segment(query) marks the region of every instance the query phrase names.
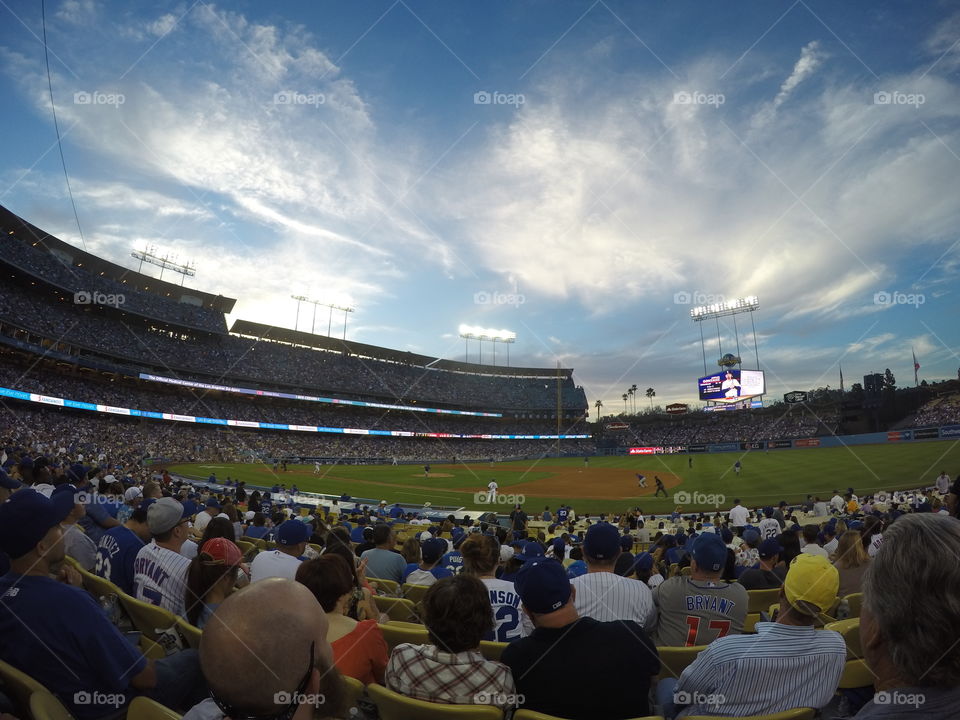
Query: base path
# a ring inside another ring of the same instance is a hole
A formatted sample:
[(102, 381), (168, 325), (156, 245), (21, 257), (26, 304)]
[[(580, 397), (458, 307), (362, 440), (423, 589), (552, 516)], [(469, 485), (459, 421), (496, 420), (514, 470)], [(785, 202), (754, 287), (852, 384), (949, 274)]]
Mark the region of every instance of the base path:
[[(654, 474), (660, 477), (667, 489), (678, 485), (683, 481), (680, 477), (672, 473), (639, 469), (580, 469), (565, 467), (537, 466), (537, 472), (550, 472), (549, 476), (529, 481), (502, 486), (498, 489), (500, 494), (522, 494), (528, 497), (557, 497), (605, 500), (610, 499), (637, 499), (653, 496), (656, 491), (656, 485), (653, 478)], [(647, 488), (638, 487), (637, 472), (645, 475), (647, 479)], [(462, 489), (463, 492), (476, 492), (476, 487)]]

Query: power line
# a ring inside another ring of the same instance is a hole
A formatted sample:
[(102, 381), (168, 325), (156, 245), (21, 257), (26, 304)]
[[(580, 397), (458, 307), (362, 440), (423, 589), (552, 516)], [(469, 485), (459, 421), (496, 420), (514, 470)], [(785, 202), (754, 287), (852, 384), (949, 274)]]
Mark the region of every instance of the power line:
[(59, 152), (67, 188), (81, 240), (84, 249), (86, 252), (86, 245), (70, 183), (66, 167), (62, 144), (62, 140), (59, 128), (58, 120), (55, 108), (51, 77), (47, 39), (45, 16), (45, 0), (41, 0), (42, 30), (46, 68), (51, 106), (57, 139)]

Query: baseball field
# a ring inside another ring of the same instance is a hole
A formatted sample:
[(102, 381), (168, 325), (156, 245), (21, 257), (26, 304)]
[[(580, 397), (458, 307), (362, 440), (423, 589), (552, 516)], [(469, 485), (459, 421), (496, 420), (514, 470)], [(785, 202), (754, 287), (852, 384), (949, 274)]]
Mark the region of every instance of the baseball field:
[[(206, 479), (214, 471), (221, 482), (228, 478), (267, 487), (280, 483), (303, 490), (419, 505), (429, 501), (434, 505), (461, 506), (473, 509), (493, 509), (480, 494), (494, 478), (500, 487), (497, 510), (507, 512), (513, 499), (521, 500), (529, 513), (567, 502), (580, 513), (618, 512), (638, 505), (647, 513), (663, 514), (681, 505), (684, 510), (728, 508), (736, 497), (749, 506), (802, 501), (808, 493), (828, 500), (834, 489), (853, 487), (859, 496), (881, 489), (904, 489), (931, 485), (942, 469), (955, 478), (960, 471), (960, 441), (937, 441), (898, 445), (872, 445), (847, 448), (819, 448), (707, 454), (618, 457), (591, 457), (587, 466), (582, 458), (550, 458), (517, 462), (432, 465), (428, 478), (421, 465), (378, 466), (325, 465), (317, 475), (313, 465), (290, 465), (287, 472), (273, 472), (272, 466), (253, 464), (184, 464), (169, 467), (171, 471), (191, 478)], [(663, 481), (668, 497), (654, 497), (656, 475)], [(646, 476), (647, 488), (639, 487), (637, 473)], [(743, 467), (738, 477), (732, 465), (739, 459)]]

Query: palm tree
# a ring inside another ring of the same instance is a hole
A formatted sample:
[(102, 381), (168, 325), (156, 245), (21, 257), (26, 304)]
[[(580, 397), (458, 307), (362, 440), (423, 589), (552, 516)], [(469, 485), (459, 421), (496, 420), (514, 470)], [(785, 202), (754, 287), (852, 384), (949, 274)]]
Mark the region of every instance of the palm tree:
[(597, 411), (597, 422), (599, 425), (601, 418), (601, 409), (603, 406), (603, 404), (601, 400), (597, 400), (595, 404)]
[(628, 414), (627, 413), (627, 402), (628, 396), (625, 392), (622, 396), (622, 398), (624, 402), (624, 415)]
[(629, 399), (631, 407), (631, 413), (632, 411), (635, 415), (635, 406), (633, 402), (633, 392), (631, 388), (627, 388), (627, 395)]
[(638, 386), (634, 383), (630, 388), (631, 393), (634, 397), (634, 414), (636, 414), (635, 396), (638, 389)]
[(656, 395), (656, 391), (652, 388), (647, 388), (645, 395), (650, 399), (650, 405), (652, 411), (652, 400)]

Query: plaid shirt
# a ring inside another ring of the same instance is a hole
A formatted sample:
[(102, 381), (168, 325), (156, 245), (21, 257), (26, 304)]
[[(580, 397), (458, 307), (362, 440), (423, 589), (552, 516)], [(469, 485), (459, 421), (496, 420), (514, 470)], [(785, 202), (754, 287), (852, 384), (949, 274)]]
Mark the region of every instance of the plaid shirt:
[(516, 687), (510, 669), (502, 663), (486, 660), (479, 651), (474, 650), (453, 654), (441, 651), (432, 645), (417, 645), (404, 643), (394, 647), (385, 674), (385, 684), (390, 689), (411, 698), (431, 702), (449, 704), (488, 704), (507, 709), (515, 706)]

